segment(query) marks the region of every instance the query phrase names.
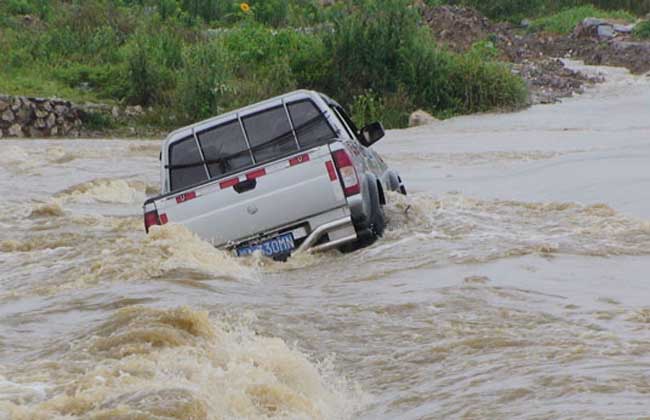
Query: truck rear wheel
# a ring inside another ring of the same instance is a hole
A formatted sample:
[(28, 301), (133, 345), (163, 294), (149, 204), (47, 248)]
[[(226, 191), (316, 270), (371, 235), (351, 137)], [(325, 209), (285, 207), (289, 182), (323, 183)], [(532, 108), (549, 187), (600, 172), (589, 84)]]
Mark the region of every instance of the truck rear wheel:
[(374, 190), (371, 196), (371, 210), (369, 218), (355, 226), (357, 233), (358, 239), (355, 241), (344, 245), (339, 248), (340, 252), (347, 253), (352, 252), (365, 247), (372, 245), (379, 237), (383, 236), (385, 228), (385, 216), (382, 208), (377, 190)]

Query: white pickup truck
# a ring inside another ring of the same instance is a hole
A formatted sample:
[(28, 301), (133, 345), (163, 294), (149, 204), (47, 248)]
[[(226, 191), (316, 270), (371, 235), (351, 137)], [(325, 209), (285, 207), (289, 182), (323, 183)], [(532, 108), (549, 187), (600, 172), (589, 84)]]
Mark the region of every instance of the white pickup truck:
[(161, 147), (161, 195), (148, 199), (144, 204), (144, 222), (147, 233), (152, 226), (173, 223), (181, 224), (215, 246), (232, 250), (238, 257), (258, 252), (283, 261), (293, 252), (305, 250), (319, 251), (337, 248), (346, 252), (370, 244), (384, 232), (385, 221), (382, 206), (386, 204), (388, 190), (407, 193), (401, 179), (370, 146), (385, 135), (381, 123), (374, 123), (358, 130), (343, 108), (328, 96), (312, 91), (298, 90), (173, 131), (166, 139)]

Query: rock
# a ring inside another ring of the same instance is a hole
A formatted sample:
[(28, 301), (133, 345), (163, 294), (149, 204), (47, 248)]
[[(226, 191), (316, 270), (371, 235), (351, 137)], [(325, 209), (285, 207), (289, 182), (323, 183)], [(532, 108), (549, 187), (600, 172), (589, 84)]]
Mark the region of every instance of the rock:
[(522, 26), (520, 27), (526, 28), (530, 27), (530, 20), (526, 19), (524, 19), (525, 20), (522, 20), (520, 25)]
[(597, 33), (598, 37), (602, 39), (608, 39), (613, 38), (616, 34), (612, 25), (608, 24), (605, 24), (598, 26)]
[(58, 134), (58, 127), (55, 126), (51, 128), (50, 133), (51, 136), (57, 136)]
[(635, 24), (625, 25), (618, 24), (614, 24), (613, 27), (615, 32), (619, 33), (628, 34), (632, 33), (636, 25)]
[(44, 119), (40, 118), (39, 118), (35, 120), (34, 126), (37, 128), (42, 129), (46, 128), (46, 122)]
[(62, 105), (56, 105), (54, 108), (55, 112), (58, 116), (62, 116), (66, 114), (68, 110), (68, 109), (66, 106)]
[(56, 123), (56, 117), (54, 113), (52, 113), (47, 117), (46, 124), (47, 128), (50, 128), (55, 127)]
[(48, 101), (47, 101), (43, 103), (43, 109), (48, 112), (52, 112), (53, 110), (53, 108), (50, 102)]
[(19, 124), (15, 124), (10, 127), (8, 132), (9, 136), (16, 137), (24, 137), (24, 132), (23, 134), (22, 128)]
[(33, 111), (30, 107), (24, 106), (16, 111), (15, 114), (16, 120), (20, 122), (25, 124), (29, 124), (31, 121), (33, 117)]
[(22, 102), (20, 98), (18, 97), (14, 97), (11, 108), (14, 111), (18, 111), (22, 106)]
[(4, 137), (3, 136), (3, 131), (4, 130), (0, 129), (0, 138)]
[(143, 114), (143, 108), (139, 105), (135, 105), (137, 106), (127, 106), (124, 112), (126, 115), (131, 117), (138, 116)]
[(409, 127), (413, 127), (432, 124), (438, 121), (437, 119), (428, 113), (422, 110), (417, 110), (410, 115), (409, 120)]
[(13, 112), (9, 109), (6, 109), (3, 113), (1, 119), (2, 117), (2, 121), (8, 122), (12, 122), (15, 120), (15, 116)]
[(117, 106), (113, 106), (111, 113), (114, 118), (119, 118), (119, 113), (120, 115), (119, 108)]
[(0, 112), (4, 112), (6, 110), (10, 107), (10, 105), (9, 103), (4, 101), (5, 100), (0, 99)]
[(36, 117), (39, 118), (45, 118), (48, 116), (48, 112), (44, 110), (37, 109), (35, 112)]
[(47, 133), (45, 130), (34, 127), (30, 127), (29, 130), (29, 136), (33, 138), (42, 138), (47, 137)]

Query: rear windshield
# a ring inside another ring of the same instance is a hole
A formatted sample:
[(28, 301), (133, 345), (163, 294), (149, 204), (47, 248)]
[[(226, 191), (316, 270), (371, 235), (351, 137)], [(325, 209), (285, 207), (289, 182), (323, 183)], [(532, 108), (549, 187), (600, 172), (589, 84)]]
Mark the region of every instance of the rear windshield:
[(298, 144), (294, 136), (288, 116), (284, 106), (269, 109), (242, 119), (250, 144), (256, 162), (264, 162), (299, 150)]
[(172, 144), (170, 148), (170, 168), (171, 191), (176, 191), (201, 182), (239, 172), (247, 168), (277, 159), (325, 143), (335, 137), (334, 131), (318, 108), (311, 100), (306, 99), (277, 106), (239, 119), (235, 119), (196, 133), (200, 151), (194, 137), (188, 137)]
[(238, 119), (230, 122), (199, 133), (197, 134), (211, 178), (221, 176), (241, 169), (253, 165), (253, 161)]

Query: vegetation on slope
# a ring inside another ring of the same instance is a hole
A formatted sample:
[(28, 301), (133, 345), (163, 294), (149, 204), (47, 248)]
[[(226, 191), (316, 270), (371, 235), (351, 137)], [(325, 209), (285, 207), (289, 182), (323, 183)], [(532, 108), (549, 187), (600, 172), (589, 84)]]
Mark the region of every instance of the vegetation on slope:
[(154, 124), (168, 126), (194, 121), (296, 88), (311, 88), (323, 91), (355, 109), (355, 118), (380, 117), (391, 127), (404, 126), (410, 112), (421, 107), (439, 116), (521, 106), (526, 100), (525, 86), (505, 65), (478, 54), (457, 55), (438, 48), (432, 41), (426, 26), (419, 24), (419, 12), (406, 0), (367, 0), (323, 8), (314, 0), (259, 0), (246, 5), (214, 0), (95, 0), (78, 1), (7, 0), (0, 8), (0, 70), (3, 75), (0, 88), (4, 93), (65, 96), (70, 99), (137, 104), (156, 108)]
[[(454, 54), (435, 45), (412, 0), (378, 0), (340, 1), (331, 7), (320, 7), (318, 0), (251, 0), (247, 3), (222, 0), (4, 0), (0, 5), (0, 93), (63, 97), (71, 100), (143, 105), (155, 109), (147, 117), (153, 125), (171, 127), (187, 123), (297, 88), (310, 88), (322, 91), (350, 107), (359, 123), (379, 118), (392, 128), (406, 125), (409, 113), (420, 107), (439, 116), (521, 107), (526, 102), (526, 87), (484, 42), (465, 54)], [(511, 19), (562, 10), (560, 14), (534, 21), (535, 27), (563, 33), (586, 15), (631, 18), (626, 12), (603, 12), (590, 6), (564, 10), (584, 1), (572, 0), (459, 0), (497, 19)], [(641, 12), (650, 6), (650, 0), (633, 1), (634, 11)], [(599, 0), (599, 6), (608, 8), (621, 2)], [(449, 3), (441, 0), (428, 0), (428, 4)]]

